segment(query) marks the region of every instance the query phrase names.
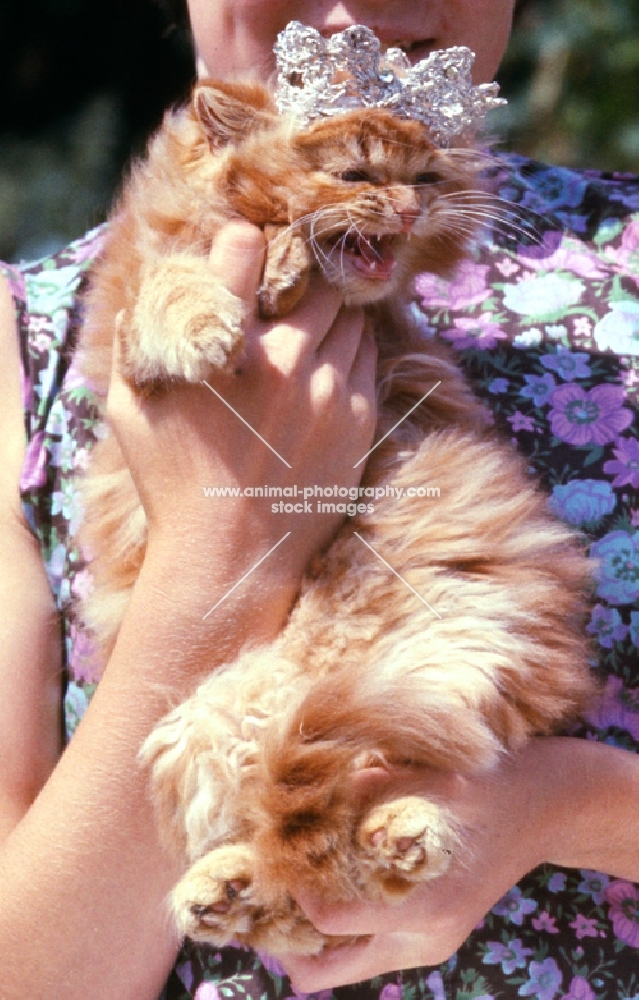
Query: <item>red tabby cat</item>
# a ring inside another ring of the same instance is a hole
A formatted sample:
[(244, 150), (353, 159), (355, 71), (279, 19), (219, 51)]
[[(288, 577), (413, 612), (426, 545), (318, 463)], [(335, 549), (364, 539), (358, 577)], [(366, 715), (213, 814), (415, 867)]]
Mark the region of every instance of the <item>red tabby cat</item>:
[[(444, 803), (413, 795), (356, 808), (347, 793), (353, 769), (401, 762), (464, 773), (491, 766), (503, 751), (519, 747), (531, 733), (551, 733), (578, 713), (591, 691), (582, 627), (588, 580), (587, 562), (571, 531), (554, 520), (510, 445), (499, 443), (445, 348), (425, 342), (406, 314), (405, 301), (416, 272), (451, 273), (488, 203), (476, 186), (481, 159), (469, 150), (435, 149), (423, 125), (375, 109), (319, 120), (301, 132), (276, 114), (268, 91), (258, 85), (205, 83), (196, 88), (190, 107), (169, 114), (144, 163), (137, 164), (109, 230), (106, 251), (94, 274), (83, 348), (85, 369), (105, 394), (114, 336), (119, 337), (124, 375), (142, 391), (159, 391), (173, 380), (199, 381), (218, 368), (232, 375), (242, 344), (241, 304), (211, 275), (207, 260), (212, 239), (224, 223), (242, 217), (265, 230), (268, 248), (259, 302), (263, 317), (283, 316), (303, 295), (311, 269), (318, 267), (349, 303), (366, 305), (379, 347), (378, 439), (395, 427), (369, 459), (362, 485), (404, 488), (403, 498), (388, 499), (372, 514), (347, 522), (307, 577), (288, 624), (277, 640), (219, 669), (151, 734), (144, 748), (162, 833), (184, 861), (185, 874), (172, 896), (180, 932), (221, 945), (233, 939), (273, 952), (318, 953), (327, 942), (288, 896), (288, 884), (319, 886), (329, 899), (400, 899), (418, 882), (441, 875), (466, 838)], [(145, 553), (145, 515), (114, 437), (99, 442), (85, 486), (87, 538), (94, 553), (95, 590), (83, 610), (107, 657)], [(427, 482), (439, 487), (440, 501), (407, 496), (406, 488)], [(443, 384), (395, 426), (439, 381)]]

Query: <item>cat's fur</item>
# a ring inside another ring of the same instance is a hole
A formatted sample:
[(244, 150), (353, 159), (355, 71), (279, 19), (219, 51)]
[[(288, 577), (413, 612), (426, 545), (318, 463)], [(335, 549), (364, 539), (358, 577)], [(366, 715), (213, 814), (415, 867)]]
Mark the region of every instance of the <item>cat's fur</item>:
[[(287, 885), (308, 885), (335, 899), (402, 899), (415, 883), (441, 874), (466, 837), (443, 803), (412, 795), (356, 808), (348, 794), (348, 777), (357, 767), (406, 763), (464, 773), (487, 767), (535, 733), (554, 732), (579, 711), (592, 690), (582, 629), (588, 578), (587, 562), (574, 533), (554, 520), (512, 448), (497, 439), (445, 348), (423, 341), (402, 306), (413, 275), (426, 269), (446, 276), (461, 257), (487, 201), (477, 190), (478, 161), (470, 151), (437, 151), (422, 126), (381, 111), (353, 112), (297, 132), (274, 114), (268, 91), (256, 85), (199, 85), (189, 108), (169, 114), (145, 161), (137, 165), (110, 226), (107, 247), (93, 278), (83, 350), (84, 367), (105, 393), (114, 337), (119, 335), (124, 375), (145, 392), (177, 380), (200, 380), (216, 367), (232, 372), (242, 344), (240, 304), (211, 276), (206, 259), (212, 238), (227, 220), (244, 217), (265, 230), (269, 243), (259, 307), (265, 317), (287, 313), (304, 292), (311, 267), (319, 266), (349, 302), (366, 304), (379, 346), (379, 440), (440, 380), (442, 384), (371, 454), (362, 485), (437, 486), (441, 498), (383, 499), (372, 514), (346, 522), (327, 552), (316, 560), (283, 632), (270, 647), (248, 650), (219, 670), (152, 732), (144, 748), (162, 833), (183, 860), (187, 869), (172, 898), (179, 929), (194, 938), (221, 944), (233, 939), (273, 952), (318, 952), (327, 943), (290, 899)], [(96, 590), (83, 609), (107, 657), (144, 555), (144, 512), (115, 440), (100, 441), (85, 486), (86, 536), (95, 555)]]

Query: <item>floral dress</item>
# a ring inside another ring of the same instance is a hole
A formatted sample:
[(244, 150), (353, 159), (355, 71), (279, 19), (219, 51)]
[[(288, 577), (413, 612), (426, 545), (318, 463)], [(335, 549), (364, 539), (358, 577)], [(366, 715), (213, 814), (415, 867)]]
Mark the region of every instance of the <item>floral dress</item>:
[[(418, 276), (413, 308), (426, 340), (437, 336), (451, 343), (471, 383), (548, 492), (551, 510), (590, 538), (597, 594), (587, 631), (597, 642), (604, 693), (577, 734), (636, 752), (639, 747), (639, 434), (634, 417), (639, 391), (639, 178), (552, 168), (514, 156), (502, 156), (493, 172), (494, 191), (502, 198), (499, 221), (449, 282), (426, 274)], [(454, 956), (441, 966), (390, 974), (365, 983), (322, 992), (320, 1000), (468, 1000), (525, 997), (553, 1000), (639, 1000), (639, 887), (594, 871), (561, 870), (544, 864), (507, 893)], [(74, 615), (74, 600), (91, 588), (91, 577), (76, 541), (80, 512), (74, 486), (75, 471), (86, 467), (92, 445), (102, 432), (94, 397), (74, 366), (73, 355), (80, 322), (79, 292), (102, 242), (100, 228), (45, 261), (3, 269), (11, 284), (17, 313), (24, 375), (25, 428), (28, 445), (21, 485), (24, 512), (38, 540), (61, 617), (67, 672), (64, 712), (70, 738), (97, 684), (90, 645)], [(207, 949), (186, 943), (163, 994), (165, 1000), (281, 1000), (297, 996), (277, 963), (243, 948)]]

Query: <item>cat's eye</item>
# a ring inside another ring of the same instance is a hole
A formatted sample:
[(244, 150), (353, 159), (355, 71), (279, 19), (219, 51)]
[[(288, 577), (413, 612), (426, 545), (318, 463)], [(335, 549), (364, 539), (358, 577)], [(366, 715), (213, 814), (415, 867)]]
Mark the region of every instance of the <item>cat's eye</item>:
[(365, 171), (354, 169), (353, 169), (342, 172), (339, 177), (344, 181), (349, 182), (366, 182), (370, 179)]
[(424, 185), (435, 184), (440, 182), (444, 179), (440, 173), (433, 171), (419, 173), (415, 179), (415, 185)]

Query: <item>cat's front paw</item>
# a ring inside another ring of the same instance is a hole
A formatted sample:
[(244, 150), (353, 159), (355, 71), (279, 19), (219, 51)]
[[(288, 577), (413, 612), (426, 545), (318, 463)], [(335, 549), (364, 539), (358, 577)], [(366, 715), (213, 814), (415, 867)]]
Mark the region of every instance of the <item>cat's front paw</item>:
[(371, 809), (358, 828), (357, 839), (365, 872), (365, 888), (384, 898), (400, 898), (407, 893), (415, 882), (425, 881), (442, 875), (448, 867), (457, 838), (448, 816), (441, 807), (418, 796), (409, 796), (379, 804)]
[(141, 386), (177, 380), (195, 383), (207, 378), (212, 370), (231, 372), (243, 345), (244, 305), (211, 272), (208, 261), (198, 258), (168, 258), (142, 268), (140, 290), (130, 318), (121, 331), (123, 374)]

